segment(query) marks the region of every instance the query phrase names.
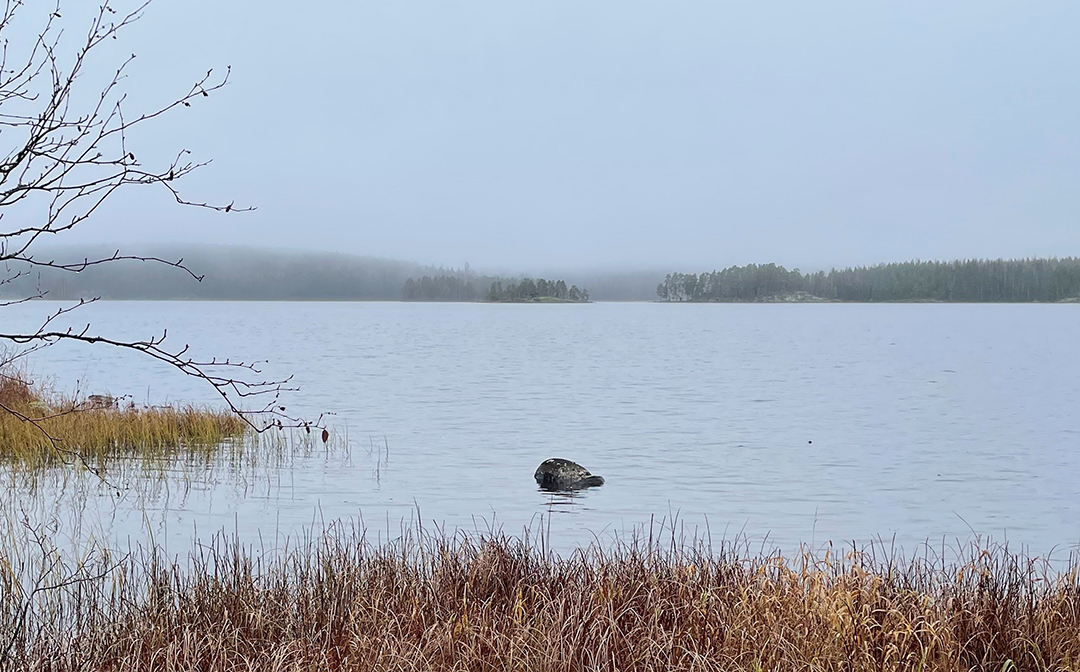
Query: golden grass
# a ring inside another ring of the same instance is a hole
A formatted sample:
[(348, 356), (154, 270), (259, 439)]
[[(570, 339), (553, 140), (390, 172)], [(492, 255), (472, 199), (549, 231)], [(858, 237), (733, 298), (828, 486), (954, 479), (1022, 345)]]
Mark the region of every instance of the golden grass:
[(121, 403), (119, 408), (100, 408), (82, 399), (66, 398), (49, 391), (36, 389), (21, 376), (4, 374), (0, 378), (0, 427), (0, 459), (24, 468), (40, 468), (77, 461), (98, 468), (119, 457), (171, 458), (179, 455), (214, 451), (230, 440), (243, 436), (248, 428), (240, 418), (227, 411), (190, 405), (142, 408)]
[(930, 556), (903, 563), (862, 553), (816, 558), (807, 554), (791, 562), (776, 556), (746, 557), (731, 545), (714, 554), (699, 548), (662, 550), (640, 543), (585, 549), (563, 559), (523, 541), (504, 537), (412, 540), (374, 548), (356, 531), (331, 535), (286, 553), (262, 555), (220, 538), (182, 568), (153, 552), (109, 575), (34, 597), (26, 624), (15, 623), (27, 591), (0, 601), (3, 633), (16, 633), (8, 665), (17, 670), (177, 671), (182, 670), (519, 670), (523, 671), (632, 670), (1072, 670), (1080, 668), (1080, 590), (1075, 563), (1061, 573), (1001, 547), (972, 547), (951, 563)]

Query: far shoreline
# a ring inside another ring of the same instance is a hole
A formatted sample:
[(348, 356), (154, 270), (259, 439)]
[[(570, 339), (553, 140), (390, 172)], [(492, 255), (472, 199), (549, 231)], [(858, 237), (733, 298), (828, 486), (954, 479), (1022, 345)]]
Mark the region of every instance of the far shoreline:
[[(428, 301), (385, 298), (178, 298), (111, 298), (101, 297), (93, 299), (94, 304), (150, 303), (157, 304), (390, 304), (471, 304), (484, 306), (524, 304), (528, 305), (549, 304), (589, 305), (594, 304), (654, 304), (678, 306), (729, 305), (750, 306), (872, 306), (895, 305), (972, 306), (1034, 306), (1080, 305), (1080, 298), (1069, 298), (1052, 301), (947, 301), (939, 299), (902, 299), (875, 301), (844, 301), (832, 299), (817, 301), (754, 300), (694, 301), (668, 301), (657, 299), (592, 299), (588, 301), (552, 300), (505, 301)], [(81, 300), (77, 298), (41, 298), (26, 302), (27, 305), (41, 303), (66, 304)], [(88, 307), (92, 298), (84, 298)]]

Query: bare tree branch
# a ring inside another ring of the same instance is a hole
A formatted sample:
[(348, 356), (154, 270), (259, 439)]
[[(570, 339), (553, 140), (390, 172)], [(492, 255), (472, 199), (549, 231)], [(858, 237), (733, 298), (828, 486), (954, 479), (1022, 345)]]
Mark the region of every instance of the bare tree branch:
[[(0, 226), (0, 287), (8, 286), (38, 268), (77, 274), (97, 265), (133, 260), (172, 267), (199, 281), (204, 278), (178, 260), (120, 252), (63, 262), (37, 254), (41, 241), (66, 234), (93, 217), (116, 192), (142, 187), (158, 187), (176, 204), (228, 213), (251, 210), (233, 203), (217, 204), (188, 198), (179, 191), (178, 181), (210, 162), (194, 160), (186, 149), (177, 150), (172, 160), (148, 166), (128, 143), (131, 132), (194, 104), (227, 86), (231, 70), (216, 75), (212, 69), (197, 77), (185, 93), (160, 106), (130, 113), (124, 84), (136, 54), (124, 58), (100, 80), (97, 90), (86, 88), (96, 74), (87, 69), (90, 58), (105, 42), (115, 40), (143, 15), (151, 0), (144, 0), (129, 11), (117, 12), (115, 0), (105, 0), (90, 20), (84, 37), (71, 44), (61, 26), (63, 20), (59, 0), (46, 14), (33, 17), (20, 0), (5, 0), (0, 6), (0, 224), (11, 221), (12, 226)], [(96, 301), (81, 299), (50, 314), (35, 331), (0, 333), (0, 341), (16, 346), (14, 351), (0, 356), (0, 368), (57, 343), (70, 342), (111, 347), (142, 354), (211, 385), (226, 405), (257, 431), (275, 428), (320, 426), (321, 419), (310, 421), (287, 415), (278, 397), (289, 389), (291, 378), (263, 379), (260, 363), (191, 357), (188, 345), (174, 349), (166, 346), (166, 333), (141, 340), (124, 340), (92, 332), (90, 324), (78, 330), (60, 326), (60, 319)], [(0, 301), (0, 309), (47, 298), (40, 288)], [(39, 419), (0, 404), (0, 410), (45, 431)], [(52, 440), (58, 453), (68, 450)], [(78, 412), (77, 406), (59, 412)]]

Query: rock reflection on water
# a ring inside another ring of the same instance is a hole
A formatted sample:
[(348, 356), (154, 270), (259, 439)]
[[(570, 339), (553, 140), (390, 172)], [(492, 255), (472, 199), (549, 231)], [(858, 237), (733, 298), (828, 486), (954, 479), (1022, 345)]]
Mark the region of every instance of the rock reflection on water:
[(561, 513), (573, 513), (577, 509), (574, 507), (583, 507), (586, 496), (586, 491), (582, 490), (552, 491), (537, 487), (536, 491), (542, 495), (544, 500), (543, 504), (549, 511)]

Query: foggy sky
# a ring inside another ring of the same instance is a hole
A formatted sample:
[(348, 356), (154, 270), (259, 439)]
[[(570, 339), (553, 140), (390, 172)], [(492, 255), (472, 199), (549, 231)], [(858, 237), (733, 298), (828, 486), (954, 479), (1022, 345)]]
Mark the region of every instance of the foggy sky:
[[(1073, 2), (918, 1), (760, 2), (593, 0), (418, 2), (156, 0), (115, 49), (139, 55), (126, 82), (134, 107), (181, 93), (208, 68), (233, 66), (232, 83), (223, 92), (163, 120), (132, 139), (147, 158), (185, 147), (215, 162), (184, 183), (187, 196), (258, 206), (253, 214), (225, 215), (182, 209), (158, 191), (120, 197), (67, 241), (218, 242), (337, 251), (499, 271), (585, 267), (696, 270), (767, 260), (805, 268), (918, 259), (1080, 254), (1080, 4)], [(77, 28), (78, 13), (68, 10), (64, 19)]]

